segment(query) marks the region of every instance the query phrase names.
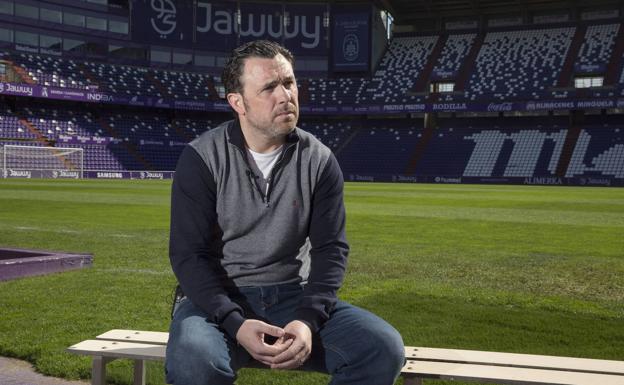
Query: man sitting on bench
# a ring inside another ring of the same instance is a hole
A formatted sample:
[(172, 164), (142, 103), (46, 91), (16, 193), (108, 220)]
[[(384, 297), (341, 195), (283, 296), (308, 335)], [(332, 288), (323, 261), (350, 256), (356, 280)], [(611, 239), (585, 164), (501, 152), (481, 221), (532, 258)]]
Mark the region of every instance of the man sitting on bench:
[(273, 369), (299, 369), (330, 373), (333, 385), (392, 385), (397, 378), (405, 361), (403, 342), (397, 331), (377, 316), (337, 299), (337, 292), (343, 281), (348, 250), (345, 234), (345, 213), (343, 199), (343, 178), (337, 162), (330, 150), (308, 133), (296, 127), (299, 114), (298, 91), (293, 69), (294, 57), (283, 47), (270, 41), (254, 41), (234, 50), (224, 69), (222, 78), (228, 101), (237, 118), (208, 131), (190, 143), (180, 156), (172, 189), (170, 257), (173, 270), (185, 295), (174, 311), (166, 354), (167, 381), (175, 385), (217, 385), (234, 383), (238, 369), (247, 365), (253, 359)]

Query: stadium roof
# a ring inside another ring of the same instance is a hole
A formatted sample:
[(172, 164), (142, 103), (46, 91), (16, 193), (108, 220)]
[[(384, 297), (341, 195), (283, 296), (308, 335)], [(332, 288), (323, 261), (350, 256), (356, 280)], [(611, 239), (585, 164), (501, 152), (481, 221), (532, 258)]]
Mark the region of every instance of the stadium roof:
[[(563, 10), (575, 13), (588, 9), (597, 10), (604, 8), (612, 8), (616, 7), (620, 9), (624, 6), (624, 1), (620, 0), (519, 0), (375, 0), (374, 2), (381, 8), (389, 11), (394, 18), (394, 23), (400, 25), (425, 23), (429, 25), (435, 21), (492, 16), (530, 15), (536, 13), (554, 12)], [(361, 0), (334, 0), (335, 3), (361, 3)]]

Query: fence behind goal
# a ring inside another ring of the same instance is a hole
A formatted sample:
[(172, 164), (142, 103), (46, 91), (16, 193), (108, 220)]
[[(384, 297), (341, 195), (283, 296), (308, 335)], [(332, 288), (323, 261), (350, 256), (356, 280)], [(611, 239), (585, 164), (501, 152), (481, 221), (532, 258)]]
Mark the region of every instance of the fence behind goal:
[(27, 178), (72, 178), (77, 179), (83, 177), (84, 167), (84, 149), (78, 148), (42, 147), (34, 146), (4, 145), (0, 150), (0, 163), (3, 177), (8, 178), (16, 177)]

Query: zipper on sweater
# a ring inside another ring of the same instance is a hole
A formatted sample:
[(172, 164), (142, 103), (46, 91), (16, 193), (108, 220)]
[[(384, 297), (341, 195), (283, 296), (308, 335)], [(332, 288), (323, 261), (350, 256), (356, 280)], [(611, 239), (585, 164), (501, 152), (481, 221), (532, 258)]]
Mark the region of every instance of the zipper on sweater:
[(257, 178), (259, 177), (251, 170), (249, 168), (246, 172), (247, 174), (252, 196), (253, 199), (255, 197), (254, 190), (258, 190), (258, 191), (263, 203), (265, 202), (265, 197), (264, 195), (258, 186)]
[(255, 197), (254, 190), (258, 191), (263, 203), (265, 202), (265, 196), (259, 187), (256, 179), (259, 178), (255, 174), (251, 169), (247, 160), (247, 157), (245, 152), (239, 148), (235, 146), (240, 153), (244, 162), (245, 162), (247, 168), (246, 172), (248, 179), (253, 199)]
[(289, 144), (287, 147), (286, 144), (274, 166), (271, 170), (268, 185), (266, 196), (266, 207), (270, 207), (270, 198), (273, 187), (273, 182), (275, 178), (275, 174), (281, 165), (285, 156), (286, 151), (287, 151), (295, 144)]
[(256, 178), (258, 178), (253, 171), (249, 168), (249, 164), (247, 160), (247, 156), (245, 152), (237, 146), (236, 148), (242, 154), (243, 159), (247, 166), (247, 170), (246, 171), (252, 192), (252, 196), (254, 196), (253, 192), (255, 188), (258, 191), (263, 203), (265, 203), (266, 207), (270, 207), (270, 197), (273, 187), (273, 182), (275, 174), (282, 162), (286, 152), (293, 146), (295, 145), (295, 143), (291, 143), (284, 147), (276, 163), (271, 171), (267, 189), (266, 194), (262, 191), (258, 185)]
[(281, 157), (271, 170), (270, 177), (269, 177), (267, 190), (266, 197), (266, 208), (270, 207), (270, 197), (273, 185), (273, 182), (276, 170), (281, 161)]

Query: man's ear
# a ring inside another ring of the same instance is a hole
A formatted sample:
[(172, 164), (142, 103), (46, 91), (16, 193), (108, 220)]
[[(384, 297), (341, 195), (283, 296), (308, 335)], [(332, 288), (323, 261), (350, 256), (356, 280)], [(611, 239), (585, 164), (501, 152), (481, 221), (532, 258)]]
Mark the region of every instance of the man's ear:
[(227, 93), (227, 98), (228, 102), (233, 109), (240, 115), (244, 115), (245, 111), (242, 94), (238, 93), (229, 93), (228, 95)]

